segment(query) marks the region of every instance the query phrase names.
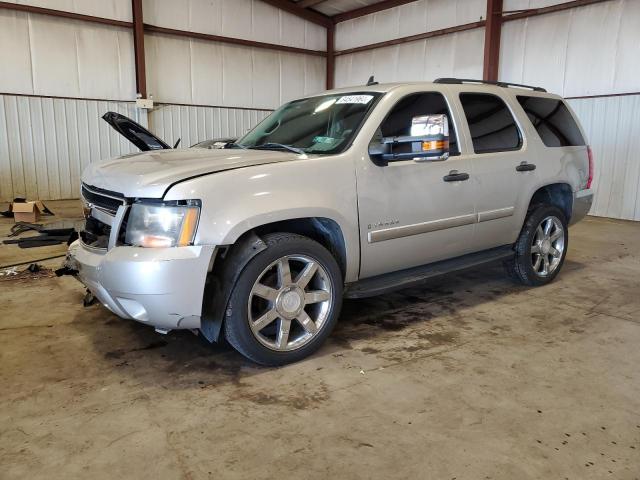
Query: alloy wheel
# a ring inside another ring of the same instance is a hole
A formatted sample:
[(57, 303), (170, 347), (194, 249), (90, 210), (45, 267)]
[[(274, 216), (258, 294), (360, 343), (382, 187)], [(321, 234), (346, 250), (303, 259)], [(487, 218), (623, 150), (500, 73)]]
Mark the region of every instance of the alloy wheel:
[(318, 333), (327, 321), (333, 302), (333, 287), (328, 273), (317, 260), (305, 255), (287, 255), (276, 260), (263, 270), (252, 287), (248, 301), (248, 319), (251, 332), (260, 343), (275, 351), (289, 351), (297, 349), (310, 342)]
[(562, 259), (565, 247), (565, 231), (561, 221), (556, 216), (547, 216), (539, 224), (534, 235), (531, 247), (531, 263), (534, 271), (537, 275), (545, 277), (553, 273), (558, 267)]

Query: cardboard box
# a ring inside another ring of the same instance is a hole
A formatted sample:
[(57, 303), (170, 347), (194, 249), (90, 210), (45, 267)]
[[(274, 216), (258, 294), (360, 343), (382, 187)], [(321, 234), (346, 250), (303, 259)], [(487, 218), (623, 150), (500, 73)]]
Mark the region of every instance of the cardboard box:
[(40, 218), (40, 214), (46, 209), (41, 201), (37, 200), (38, 201), (18, 202), (12, 202), (11, 209), (14, 214), (14, 218), (15, 222), (24, 222), (35, 223)]

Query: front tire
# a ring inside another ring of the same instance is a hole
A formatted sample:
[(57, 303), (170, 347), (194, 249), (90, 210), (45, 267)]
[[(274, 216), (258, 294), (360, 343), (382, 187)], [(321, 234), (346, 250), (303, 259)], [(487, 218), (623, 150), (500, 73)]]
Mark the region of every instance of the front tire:
[(551, 205), (539, 205), (528, 216), (518, 239), (514, 246), (515, 252), (515, 257), (504, 264), (509, 276), (520, 283), (531, 286), (540, 286), (551, 282), (558, 274), (564, 262), (568, 246), (568, 227), (565, 215), (559, 208)]
[(232, 291), (225, 315), (224, 330), (227, 341), (239, 352), (251, 360), (262, 365), (275, 366), (298, 361), (310, 355), (318, 349), (330, 334), (340, 313), (343, 281), (341, 272), (333, 255), (320, 244), (306, 237), (288, 233), (274, 233), (262, 237), (268, 248), (251, 259), (241, 273)]

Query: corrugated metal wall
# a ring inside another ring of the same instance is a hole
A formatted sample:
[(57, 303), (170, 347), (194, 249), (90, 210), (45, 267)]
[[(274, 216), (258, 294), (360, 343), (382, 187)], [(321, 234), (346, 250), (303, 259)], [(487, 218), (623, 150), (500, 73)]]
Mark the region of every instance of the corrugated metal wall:
[(481, 78), (483, 66), (483, 53), (484, 29), (476, 29), (434, 38), (362, 52), (337, 56), (336, 61), (336, 72), (335, 81), (337, 87), (365, 84), (370, 75), (375, 75), (376, 81), (383, 82), (414, 81), (430, 81), (438, 77)]
[(640, 221), (640, 154), (635, 146), (640, 136), (640, 95), (621, 96), (570, 100), (569, 102), (582, 123), (593, 149), (596, 166), (594, 180), (594, 187), (596, 191), (595, 201), (590, 213), (593, 215)]
[(17, 197), (48, 199), (77, 198), (79, 194), (80, 172), (91, 162), (136, 151), (135, 147), (114, 131), (100, 117), (108, 111), (116, 111), (132, 118), (146, 126), (146, 113), (135, 108), (135, 104), (130, 102), (114, 102), (0, 95), (0, 199), (8, 200)]
[(148, 91), (158, 101), (175, 103), (249, 107), (273, 109), (290, 99), (324, 90), (326, 63), (323, 57), (228, 45), (206, 41), (158, 34), (152, 34), (145, 37), (148, 80)]
[[(0, 96), (0, 131), (0, 200), (8, 200), (16, 196), (46, 199), (77, 197), (80, 171), (90, 162), (131, 152), (136, 149), (118, 135), (100, 118), (106, 111), (114, 110), (147, 124), (148, 115), (150, 129), (171, 143), (181, 137), (183, 147), (210, 138), (240, 136), (285, 100), (325, 89), (325, 62), (323, 57), (236, 46), (161, 34), (146, 34), (147, 86), (157, 105), (151, 112), (136, 109), (133, 102), (136, 93), (132, 33), (130, 29), (48, 16), (0, 9)], [(143, 9), (146, 23), (158, 26), (246, 39), (315, 50), (325, 50), (326, 30), (257, 0), (144, 0)], [(131, 22), (131, 0), (11, 0), (14, 2)], [(76, 99), (51, 99), (42, 96), (71, 97)], [(109, 99), (114, 101), (83, 100), (78, 99)]]
[(339, 23), (336, 28), (336, 50), (343, 50), (393, 39), (455, 26), (477, 21), (484, 17), (486, 10), (486, 0), (420, 0), (397, 7), (343, 22)]
[(201, 107), (170, 105), (160, 105), (151, 112), (149, 123), (152, 131), (172, 145), (181, 137), (181, 147), (186, 147), (205, 140), (215, 138), (237, 138), (245, 133), (268, 115), (271, 111), (208, 107)]
[[(502, 30), (499, 79), (513, 82), (544, 86), (550, 91), (567, 97), (617, 94), (640, 91), (640, 0), (614, 0), (546, 15), (505, 23)], [(640, 211), (638, 191), (640, 184), (640, 158), (633, 144), (640, 134), (639, 95), (596, 98), (586, 98), (569, 100), (585, 129), (594, 152), (596, 171), (594, 182), (596, 193), (594, 205), (590, 214), (625, 219), (640, 220)], [(563, 2), (544, 0), (505, 0), (505, 9), (534, 8)]]
[(566, 97), (632, 92), (640, 90), (640, 69), (638, 63), (640, 56), (640, 0), (613, 0), (592, 5), (505, 23), (502, 30), (499, 77), (503, 80), (544, 86), (548, 90)]
[[(336, 60), (336, 86), (363, 85), (372, 74), (380, 82), (431, 80), (443, 76), (456, 76), (466, 78), (481, 78), (483, 66), (484, 29), (477, 29), (384, 48), (338, 56)], [(338, 51), (477, 21), (486, 13), (486, 0), (422, 0), (336, 24), (336, 47)]]

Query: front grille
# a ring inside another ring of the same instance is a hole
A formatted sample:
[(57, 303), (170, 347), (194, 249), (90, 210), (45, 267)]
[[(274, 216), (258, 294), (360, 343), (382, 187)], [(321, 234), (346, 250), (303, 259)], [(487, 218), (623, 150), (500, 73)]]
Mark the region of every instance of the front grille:
[(126, 203), (123, 195), (119, 193), (101, 189), (83, 184), (81, 190), (82, 196), (87, 204), (108, 212), (114, 216), (117, 211), (118, 207)]

